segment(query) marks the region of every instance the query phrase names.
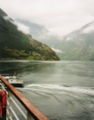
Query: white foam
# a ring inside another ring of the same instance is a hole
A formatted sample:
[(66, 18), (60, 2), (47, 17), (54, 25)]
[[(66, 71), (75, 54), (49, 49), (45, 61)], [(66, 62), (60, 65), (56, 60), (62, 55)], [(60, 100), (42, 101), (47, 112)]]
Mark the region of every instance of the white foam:
[(47, 89), (51, 90), (55, 90), (56, 92), (56, 90), (65, 91), (77, 93), (81, 93), (85, 94), (94, 95), (94, 90), (88, 87), (82, 87), (84, 88), (80, 87), (67, 87), (59, 85), (45, 84), (33, 84), (26, 86), (26, 88), (24, 89), (29, 89), (34, 90), (32, 89), (38, 90), (42, 90), (40, 89), (44, 90)]

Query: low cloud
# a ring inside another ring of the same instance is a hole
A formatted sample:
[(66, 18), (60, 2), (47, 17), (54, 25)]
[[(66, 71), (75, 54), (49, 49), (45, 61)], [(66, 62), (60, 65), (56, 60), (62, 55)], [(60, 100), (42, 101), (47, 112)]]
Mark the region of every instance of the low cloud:
[(10, 21), (11, 23), (12, 19), (8, 16), (7, 16), (2, 17), (6, 20)]
[(19, 30), (26, 34), (30, 34), (30, 28), (27, 26), (23, 24), (18, 22), (14, 22), (15, 25), (16, 23), (18, 30)]
[(57, 53), (61, 53), (63, 52), (59, 49), (53, 48), (51, 49)]
[(7, 16), (2, 17), (6, 20), (10, 21), (11, 23), (16, 25), (18, 30), (26, 34), (30, 34), (30, 30), (29, 26), (28, 26), (24, 24), (19, 22), (12, 19), (8, 16)]
[[(27, 0), (0, 0), (0, 7), (8, 13), (10, 17), (17, 18), (30, 21), (31, 22), (36, 23), (40, 25), (42, 25), (46, 28), (51, 32), (60, 36), (62, 36), (71, 32), (79, 28), (85, 24), (86, 24), (94, 19), (94, 0)], [(28, 32), (28, 28), (20, 26), (20, 28), (25, 29), (27, 29)]]

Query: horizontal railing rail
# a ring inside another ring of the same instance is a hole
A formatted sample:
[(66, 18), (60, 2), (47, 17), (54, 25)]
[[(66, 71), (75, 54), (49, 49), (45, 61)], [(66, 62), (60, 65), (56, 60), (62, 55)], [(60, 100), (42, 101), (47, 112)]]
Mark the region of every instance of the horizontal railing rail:
[[(22, 116), (23, 116), (25, 120), (49, 120), (46, 116), (37, 109), (31, 102), (32, 101), (30, 101), (18, 90), (14, 87), (2, 76), (0, 76), (0, 81), (1, 79), (2, 85), (3, 83), (5, 87), (8, 92), (8, 96), (7, 100), (8, 98), (8, 104), (7, 102), (8, 106), (7, 108), (8, 110), (7, 114), (9, 115), (10, 110), (11, 112), (11, 113), (15, 118), (17, 120), (22, 120), (17, 116), (16, 112), (18, 111), (13, 111), (16, 109), (11, 108), (15, 105), (20, 114), (22, 114)], [(24, 112), (22, 108), (19, 106), (18, 101), (22, 106), (23, 104), (24, 109), (27, 111), (27, 115), (26, 112)], [(6, 120), (12, 120), (11, 116), (8, 117), (10, 118)]]

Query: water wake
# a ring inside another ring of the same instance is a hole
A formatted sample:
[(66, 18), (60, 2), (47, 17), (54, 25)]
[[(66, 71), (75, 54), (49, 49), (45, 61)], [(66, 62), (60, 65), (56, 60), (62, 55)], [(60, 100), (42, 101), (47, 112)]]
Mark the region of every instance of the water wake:
[(60, 85), (44, 84), (32, 84), (28, 85), (24, 88), (22, 89), (29, 90), (44, 91), (50, 91), (48, 90), (52, 91), (50, 90), (55, 91), (62, 91), (63, 93), (63, 91), (76, 93), (80, 93), (90, 95), (94, 95), (94, 91), (92, 87), (72, 87)]

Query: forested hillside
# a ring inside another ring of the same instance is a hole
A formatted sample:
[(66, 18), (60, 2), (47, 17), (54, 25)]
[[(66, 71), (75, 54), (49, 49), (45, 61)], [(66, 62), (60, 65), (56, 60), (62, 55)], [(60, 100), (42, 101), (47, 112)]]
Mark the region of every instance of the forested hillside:
[(33, 39), (31, 35), (26, 34), (19, 30), (18, 29), (16, 25), (15, 25), (13, 20), (10, 18), (8, 16), (1, 8), (0, 10), (0, 58), (3, 59), (22, 59), (39, 60), (59, 60), (59, 58), (53, 50), (46, 45), (41, 43), (42, 42), (38, 42), (38, 41)]

